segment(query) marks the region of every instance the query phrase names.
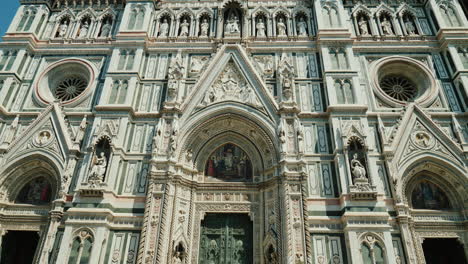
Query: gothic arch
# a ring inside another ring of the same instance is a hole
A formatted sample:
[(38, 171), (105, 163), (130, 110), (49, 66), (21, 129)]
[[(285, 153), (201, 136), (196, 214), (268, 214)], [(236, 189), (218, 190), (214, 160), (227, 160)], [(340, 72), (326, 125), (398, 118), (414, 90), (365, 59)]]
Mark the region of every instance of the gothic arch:
[(236, 145), (245, 151), (251, 160), (255, 171), (254, 175), (258, 175), (271, 168), (277, 163), (278, 157), (274, 140), (274, 129), (268, 124), (264, 120), (260, 120), (254, 116), (245, 116), (232, 108), (228, 110), (225, 108), (230, 108), (224, 105), (225, 112), (215, 112), (207, 113), (204, 111), (190, 120), (188, 120), (186, 125), (181, 130), (181, 147), (179, 154), (179, 160), (183, 160), (183, 154), (189, 150), (193, 152), (194, 162), (195, 167), (200, 172), (204, 172), (205, 163), (212, 151), (225, 144), (230, 143)]
[(55, 162), (49, 157), (45, 155), (36, 153), (31, 155), (21, 157), (3, 167), (7, 168), (0, 174), (0, 194), (4, 194), (0, 199), (6, 200), (13, 203), (14, 201), (21, 190), (24, 186), (36, 178), (43, 177), (48, 181), (51, 187), (51, 200), (54, 200), (57, 196), (60, 190), (61, 184), (60, 172), (63, 170), (62, 165)]
[(199, 19), (204, 16), (208, 16), (212, 20), (214, 15), (212, 10), (206, 7), (205, 7), (201, 9), (196, 13), (196, 19)]
[(261, 15), (265, 16), (265, 18), (269, 19), (271, 16), (271, 14), (268, 9), (262, 6), (255, 8), (254, 11), (252, 13), (252, 17), (254, 20), (257, 16)]
[(464, 197), (468, 191), (465, 186), (466, 184), (468, 172), (464, 169), (458, 166), (451, 161), (437, 157), (428, 153), (411, 162), (411, 164), (398, 169), (399, 174), (395, 185), (396, 191), (397, 199), (405, 204), (409, 205), (408, 194), (414, 187), (421, 173), (425, 172), (429, 175), (429, 179), (433, 181), (437, 184), (444, 187), (445, 190), (451, 190), (452, 192), (446, 193), (454, 208), (464, 208), (465, 204)]

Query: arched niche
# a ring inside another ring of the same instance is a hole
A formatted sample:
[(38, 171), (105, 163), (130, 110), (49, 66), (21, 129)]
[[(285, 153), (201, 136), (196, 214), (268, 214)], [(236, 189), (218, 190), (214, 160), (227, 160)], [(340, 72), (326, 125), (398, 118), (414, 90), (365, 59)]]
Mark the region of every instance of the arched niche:
[(45, 205), (50, 203), (50, 201), (54, 200), (59, 192), (60, 186), (60, 174), (58, 168), (50, 161), (45, 157), (38, 155), (34, 155), (21, 159), (9, 166), (7, 168), (0, 177), (0, 194), (5, 194), (0, 197), (0, 200), (4, 200), (11, 203), (15, 203), (41, 205)]
[(248, 181), (252, 179), (253, 172), (252, 163), (247, 153), (241, 148), (234, 144), (228, 143), (219, 147), (212, 152), (205, 163), (205, 176), (210, 179), (215, 179), (227, 181)]
[(401, 168), (399, 179), (396, 185), (396, 197), (409, 207), (412, 207), (412, 198), (413, 192), (421, 182), (429, 182), (442, 190), (448, 199), (450, 208), (445, 210), (457, 211), (462, 210), (465, 206), (465, 199), (467, 191), (466, 184), (466, 172), (460, 171), (450, 163), (446, 162), (426, 156), (423, 160), (412, 163), (413, 165), (406, 168)]
[(406, 195), (408, 206), (417, 210), (452, 210), (457, 207), (456, 188), (444, 179), (444, 177), (428, 170), (424, 170), (414, 175), (407, 186)]

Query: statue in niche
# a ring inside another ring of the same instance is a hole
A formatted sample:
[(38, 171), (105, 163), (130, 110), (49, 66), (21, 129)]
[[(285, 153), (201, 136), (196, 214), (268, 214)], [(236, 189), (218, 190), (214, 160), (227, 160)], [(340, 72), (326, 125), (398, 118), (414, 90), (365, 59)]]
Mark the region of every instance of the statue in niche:
[(90, 180), (102, 182), (104, 179), (105, 174), (107, 166), (107, 159), (104, 152), (101, 152), (99, 156), (96, 154), (93, 159), (93, 166), (92, 166), (89, 178)]
[(257, 37), (265, 37), (266, 35), (266, 27), (264, 23), (262, 18), (259, 18), (256, 26), (257, 33)]
[(40, 177), (31, 181), (23, 187), (16, 198), (16, 202), (20, 203), (35, 204), (42, 204), (49, 203), (51, 199), (51, 187), (48, 181), (44, 177)]
[(178, 36), (185, 37), (189, 35), (189, 28), (190, 24), (188, 23), (187, 19), (184, 18), (181, 24), (180, 29), (180, 35)]
[(63, 20), (59, 27), (58, 34), (59, 37), (65, 37), (68, 29), (68, 22), (67, 20)]
[(384, 35), (393, 35), (393, 31), (391, 22), (384, 16), (382, 21), (381, 22), (382, 31)]
[(412, 20), (410, 17), (406, 17), (404, 22), (406, 30), (408, 35), (416, 35), (416, 29)]
[(239, 20), (239, 19), (235, 13), (233, 12), (231, 12), (225, 28), (225, 32), (229, 34), (235, 34), (240, 33)]
[(304, 21), (304, 17), (301, 16), (297, 24), (298, 30), (298, 35), (301, 36), (307, 36), (307, 24), (305, 20)]
[(51, 136), (49, 132), (48, 131), (45, 131), (41, 132), (38, 138), (38, 142), (40, 145), (44, 145), (48, 143), (50, 138), (51, 138)]
[(163, 21), (160, 26), (159, 35), (161, 37), (166, 37), (168, 36), (169, 28), (169, 24), (167, 18), (164, 18)]
[(87, 36), (89, 28), (89, 24), (87, 20), (84, 20), (84, 21), (80, 29), (79, 38), (85, 38)]
[(366, 179), (366, 170), (365, 168), (359, 160), (358, 158), (358, 154), (356, 152), (353, 156), (353, 158), (351, 161), (351, 169), (354, 179), (357, 180)]
[(424, 180), (419, 183), (414, 189), (411, 196), (412, 207), (415, 209), (430, 209), (434, 210), (451, 209), (450, 204), (448, 199), (444, 192), (440, 188), (434, 184), (428, 181)]
[(362, 16), (359, 21), (358, 23), (360, 31), (360, 33), (362, 36), (366, 36), (369, 35), (368, 26), (368, 21)]
[(208, 20), (205, 18), (204, 18), (200, 26), (200, 36), (202, 37), (206, 37), (208, 36), (209, 26)]
[(175, 247), (174, 251), (172, 259), (173, 259), (173, 264), (180, 264), (184, 263), (184, 260), (187, 254), (185, 251), (185, 249), (182, 244), (183, 243), (180, 243)]
[(101, 31), (100, 37), (108, 37), (112, 29), (112, 25), (109, 20), (106, 20), (105, 24), (102, 26)]
[(278, 129), (278, 135), (280, 146), (280, 153), (286, 153), (287, 151), (287, 139), (286, 132), (284, 124), (284, 122), (286, 122), (287, 121), (281, 120)]
[(265, 263), (272, 264), (278, 264), (278, 257), (276, 251), (272, 245), (270, 245), (267, 252), (265, 256)]
[(282, 17), (280, 17), (277, 23), (277, 26), (278, 36), (281, 37), (287, 36), (287, 32), (285, 23), (284, 22)]
[(251, 179), (252, 175), (252, 165), (250, 159), (244, 151), (238, 147), (232, 144), (227, 144), (217, 149), (214, 153), (212, 153), (206, 164), (205, 169), (206, 175), (220, 179), (231, 181)]
[(298, 143), (298, 149), (299, 153), (304, 153), (304, 128), (302, 124), (297, 120), (295, 121), (296, 125), (296, 131)]

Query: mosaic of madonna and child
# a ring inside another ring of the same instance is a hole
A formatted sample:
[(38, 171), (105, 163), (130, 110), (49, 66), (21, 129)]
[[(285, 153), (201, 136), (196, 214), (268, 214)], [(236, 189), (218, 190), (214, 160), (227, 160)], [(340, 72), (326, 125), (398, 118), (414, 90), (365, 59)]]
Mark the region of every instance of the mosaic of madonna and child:
[(250, 180), (252, 177), (252, 164), (249, 158), (245, 152), (240, 148), (232, 144), (226, 144), (219, 148), (211, 154), (206, 164), (205, 173), (207, 176), (223, 180), (232, 181), (241, 181)]

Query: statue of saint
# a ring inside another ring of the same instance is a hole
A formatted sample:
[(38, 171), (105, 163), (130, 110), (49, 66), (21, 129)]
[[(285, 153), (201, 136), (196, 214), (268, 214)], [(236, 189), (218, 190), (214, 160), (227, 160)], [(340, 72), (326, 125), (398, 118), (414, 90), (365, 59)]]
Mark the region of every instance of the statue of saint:
[(301, 36), (307, 36), (307, 24), (302, 16), (297, 24), (298, 30), (298, 35)]
[(107, 159), (105, 156), (104, 152), (101, 152), (99, 156), (95, 156), (93, 161), (93, 165), (91, 171), (90, 178), (95, 179), (101, 181), (105, 178), (104, 177), (106, 171), (107, 163)]
[(68, 29), (68, 25), (66, 20), (62, 21), (62, 23), (59, 27), (59, 32), (58, 36), (61, 37), (65, 37), (66, 34)]
[(262, 18), (259, 18), (259, 19), (256, 26), (257, 32), (257, 37), (265, 37), (266, 35), (266, 28)]
[(88, 33), (89, 25), (87, 20), (86, 19), (83, 23), (83, 24), (80, 29), (79, 38), (84, 38), (86, 37)]
[(163, 22), (160, 26), (160, 30), (159, 35), (161, 37), (167, 37), (168, 35), (169, 30), (169, 26), (168, 22), (166, 18), (165, 19), (164, 17)]
[(200, 36), (202, 37), (206, 37), (208, 36), (209, 24), (206, 18), (204, 19), (203, 20), (203, 21), (200, 26)]
[(388, 17), (384, 17), (381, 23), (382, 31), (384, 35), (393, 35), (393, 31), (391, 23), (387, 18)]
[(353, 175), (355, 179), (361, 179), (366, 178), (366, 170), (362, 164), (358, 159), (358, 155), (356, 152), (353, 156), (353, 160), (352, 158), (351, 163), (352, 175)]
[(405, 25), (406, 30), (409, 35), (416, 35), (416, 29), (413, 23), (410, 18), (407, 18), (404, 23)]
[(363, 17), (361, 17), (358, 23), (361, 35), (364, 36), (370, 35), (369, 34), (368, 28), (368, 24), (367, 20)]
[(109, 20), (107, 20), (103, 26), (102, 25), (100, 37), (108, 37), (112, 29), (112, 26)]
[(189, 28), (190, 24), (187, 22), (187, 18), (186, 20), (185, 18), (181, 24), (180, 29), (181, 29), (180, 31), (180, 35), (178, 36), (185, 37), (189, 35)]
[(278, 36), (282, 37), (287, 36), (286, 26), (283, 20), (283, 18), (279, 18), (279, 22), (278, 20), (277, 25)]
[(226, 29), (226, 33), (231, 34), (239, 33), (240, 32), (239, 25), (239, 20), (237, 16), (233, 13), (230, 16), (230, 17), (227, 22)]

